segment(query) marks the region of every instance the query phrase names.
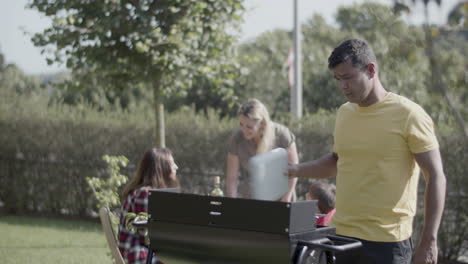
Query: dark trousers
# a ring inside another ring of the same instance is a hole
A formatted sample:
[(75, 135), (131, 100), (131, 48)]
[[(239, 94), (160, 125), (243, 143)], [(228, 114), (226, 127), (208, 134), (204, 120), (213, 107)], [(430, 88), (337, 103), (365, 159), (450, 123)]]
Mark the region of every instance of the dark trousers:
[(378, 242), (356, 239), (362, 242), (363, 246), (357, 249), (349, 250), (344, 252), (336, 253), (336, 263), (339, 264), (410, 264), (412, 256), (412, 243), (411, 238), (398, 242)]

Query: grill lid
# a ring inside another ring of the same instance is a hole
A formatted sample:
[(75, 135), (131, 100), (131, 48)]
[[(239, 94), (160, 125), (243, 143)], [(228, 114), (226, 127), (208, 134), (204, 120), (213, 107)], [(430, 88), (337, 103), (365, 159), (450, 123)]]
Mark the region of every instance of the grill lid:
[(316, 201), (302, 201), (291, 203), (272, 201), (219, 197), (204, 196), (192, 194), (164, 192), (156, 190), (150, 192), (148, 211), (150, 215), (149, 221), (160, 221), (172, 223), (187, 224), (253, 231), (282, 234), (290, 234), (315, 230), (315, 225)]

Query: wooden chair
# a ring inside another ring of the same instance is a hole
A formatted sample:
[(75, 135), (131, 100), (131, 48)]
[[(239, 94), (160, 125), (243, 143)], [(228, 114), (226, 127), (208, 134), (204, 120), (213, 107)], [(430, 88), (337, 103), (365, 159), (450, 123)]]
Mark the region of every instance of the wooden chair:
[(99, 210), (99, 214), (104, 233), (105, 233), (106, 239), (108, 244), (111, 251), (111, 255), (114, 263), (117, 264), (125, 264), (125, 262), (119, 250), (115, 232), (114, 231), (112, 224), (111, 215), (109, 214), (112, 214), (109, 209), (110, 208), (103, 207)]

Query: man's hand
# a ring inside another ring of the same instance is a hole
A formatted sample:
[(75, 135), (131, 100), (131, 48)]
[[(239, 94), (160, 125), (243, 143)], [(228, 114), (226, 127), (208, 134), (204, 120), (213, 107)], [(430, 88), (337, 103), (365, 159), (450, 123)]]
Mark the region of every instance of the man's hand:
[(420, 245), (416, 248), (415, 253), (413, 259), (413, 264), (436, 264), (437, 262), (438, 253), (437, 240), (432, 240), (430, 241), (421, 241)]

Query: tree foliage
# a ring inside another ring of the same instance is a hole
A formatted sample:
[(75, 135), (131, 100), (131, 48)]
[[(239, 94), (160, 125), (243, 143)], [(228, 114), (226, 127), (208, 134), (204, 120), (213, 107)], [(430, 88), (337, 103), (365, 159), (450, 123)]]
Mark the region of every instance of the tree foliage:
[(151, 89), (145, 83), (137, 82), (130, 85), (121, 85), (114, 82), (110, 82), (98, 74), (94, 73), (90, 73), (85, 70), (77, 70), (62, 81), (54, 83), (50, 99), (52, 104), (63, 103), (70, 105), (76, 105), (85, 104), (99, 110), (110, 109), (121, 109), (129, 111), (133, 111), (136, 109), (152, 107), (152, 97), (146, 96), (151, 93)]
[(5, 64), (5, 57), (0, 51), (0, 97), (3, 97), (4, 99), (18, 95), (24, 94), (26, 95), (30, 94), (34, 92), (42, 92), (47, 86), (41, 82), (39, 78), (25, 74), (23, 71), (14, 64)]
[(232, 54), (232, 64), (214, 65), (212, 71), (217, 74), (215, 79), (202, 73), (193, 76), (192, 84), (186, 93), (171, 97), (166, 100), (169, 111), (174, 112), (186, 106), (193, 106), (198, 113), (208, 114), (210, 110), (215, 109), (221, 117), (235, 115), (236, 108), (243, 87), (242, 80), (245, 75), (246, 68), (239, 63), (239, 58), (234, 54)]
[[(428, 60), (429, 70), (427, 81), (425, 83), (427, 90), (434, 93), (437, 101), (434, 105), (438, 108), (445, 108), (446, 111), (439, 111), (439, 113), (443, 113), (442, 118), (446, 120), (443, 121), (456, 123), (462, 135), (468, 140), (468, 128), (465, 122), (466, 116), (461, 110), (463, 106), (460, 108), (453, 96), (453, 91), (449, 85), (450, 80), (447, 80), (446, 76), (451, 74), (444, 74), (445, 65), (442, 63), (446, 62), (443, 58), (444, 54), (440, 51), (441, 49), (444, 53), (452, 49), (444, 49), (438, 44), (445, 42), (445, 38), (441, 36), (441, 31), (445, 31), (444, 29), (431, 25), (431, 17), (428, 10), (429, 3), (433, 2), (440, 6), (442, 2), (441, 0), (412, 0), (411, 3), (415, 4), (420, 1), (424, 7), (424, 14), (425, 22), (423, 26), (424, 34), (424, 42), (423, 47)], [(453, 26), (462, 23), (467, 10), (468, 10), (468, 5), (460, 3), (454, 6), (448, 16), (448, 23)], [(394, 0), (394, 11), (397, 15), (402, 9), (410, 14), (412, 9), (407, 0)], [(458, 37), (462, 36), (463, 32), (458, 30), (463, 27), (460, 25), (454, 30), (449, 28), (449, 31), (453, 31)], [(449, 64), (446, 65), (452, 70), (461, 69), (457, 63), (454, 67)], [(458, 46), (457, 43), (450, 43), (453, 45)], [(440, 115), (436, 118), (440, 119)], [(462, 40), (462, 43), (467, 42)], [(447, 119), (447, 112), (449, 117)], [(461, 52), (463, 53), (463, 48)]]
[(453, 7), (449, 13), (448, 18), (448, 23), (453, 26), (459, 26), (464, 29), (466, 30), (468, 27), (468, 1), (464, 0), (466, 1), (461, 1)]
[[(425, 88), (417, 76), (424, 76), (425, 65), (423, 51), (419, 46), (423, 36), (422, 31), (408, 26), (397, 16), (392, 13), (390, 8), (383, 5), (371, 3), (338, 8), (336, 18), (337, 26), (328, 24), (322, 16), (315, 15), (308, 19), (302, 26), (303, 44), (303, 88), (304, 112), (309, 113), (314, 113), (320, 109), (332, 110), (342, 104), (344, 100), (328, 69), (327, 58), (334, 47), (346, 38), (355, 37), (367, 39), (373, 47), (379, 60), (380, 76), (391, 90), (410, 94), (414, 94), (415, 90), (422, 92)], [(289, 91), (287, 83), (287, 72), (284, 67), (292, 42), (286, 31), (274, 31), (265, 33), (252, 42), (243, 45), (240, 49), (242, 51), (246, 50), (249, 60), (245, 60), (245, 67), (249, 69), (248, 82), (247, 92), (251, 94), (259, 94), (272, 104), (281, 105), (281, 110), (287, 111), (289, 107)], [(420, 64), (419, 68), (414, 66)]]
[[(76, 70), (88, 69), (90, 71), (97, 70), (117, 82), (152, 80), (159, 77), (163, 71), (166, 76), (172, 74), (183, 74), (190, 77), (195, 66), (200, 66), (199, 70), (209, 71), (208, 62), (222, 53), (224, 48), (229, 46), (234, 39), (225, 33), (233, 21), (240, 21), (241, 2), (236, 0), (226, 1), (183, 1), (117, 0), (95, 1), (73, 0), (59, 1), (34, 0), (29, 5), (53, 19), (52, 26), (33, 37), (34, 44), (45, 48), (50, 45), (57, 50), (48, 58), (49, 62), (66, 62), (67, 67)], [(173, 78), (174, 83), (168, 90), (182, 84), (184, 78)]]
[[(335, 46), (345, 39), (353, 37), (366, 39), (374, 49), (379, 63), (379, 75), (386, 89), (406, 96), (422, 105), (431, 115), (436, 122), (453, 126), (455, 121), (444, 98), (444, 94), (432, 88), (430, 61), (426, 52), (425, 34), (422, 27), (407, 25), (398, 14), (394, 14), (389, 6), (373, 3), (365, 3), (337, 8), (336, 25), (328, 24), (322, 16), (316, 15), (309, 18), (302, 26), (303, 44), (303, 104), (305, 113), (314, 113), (320, 109), (332, 110), (345, 102), (327, 66), (327, 58)], [(287, 59), (288, 52), (292, 45), (291, 39), (286, 31), (279, 30), (264, 33), (253, 41), (241, 45), (239, 54), (247, 58), (241, 61), (248, 71), (245, 81), (239, 85), (243, 94), (239, 94), (240, 98), (256, 96), (267, 102), (271, 109), (285, 111), (289, 109), (289, 91), (287, 84), (287, 72), (284, 65)], [(439, 30), (439, 37), (435, 40), (436, 54), (435, 60), (440, 64), (441, 76), (449, 88), (448, 94), (454, 105), (466, 119), (468, 112), (463, 105), (467, 97), (465, 70), (467, 43), (463, 35), (456, 32)]]
[[(167, 96), (184, 92), (190, 86), (194, 76), (202, 75), (208, 78), (216, 80), (218, 67), (230, 64), (230, 47), (235, 41), (231, 34), (237, 27), (244, 9), (242, 0), (232, 0), (220, 1), (206, 0), (202, 1), (196, 0), (110, 0), (98, 1), (76, 0), (53, 1), (43, 0), (31, 0), (29, 7), (38, 10), (53, 19), (52, 26), (35, 35), (32, 40), (36, 46), (42, 47), (44, 51), (53, 50), (47, 59), (49, 63), (63, 62), (75, 72), (85, 71), (84, 77), (88, 73), (97, 73), (104, 83), (112, 84), (119, 89), (125, 89), (139, 82), (149, 85), (152, 89), (156, 115), (160, 117), (159, 106)], [(158, 120), (157, 126), (161, 125), (162, 119)]]
[(252, 97), (260, 98), (269, 108), (271, 112), (287, 112), (289, 108), (289, 93), (284, 94), (289, 91), (287, 58), (292, 46), (291, 33), (284, 30), (275, 30), (270, 32), (266, 32), (262, 34), (255, 39), (244, 44), (239, 47), (239, 51), (240, 61), (247, 70), (246, 75), (238, 79), (238, 83), (236, 92), (242, 100)]

